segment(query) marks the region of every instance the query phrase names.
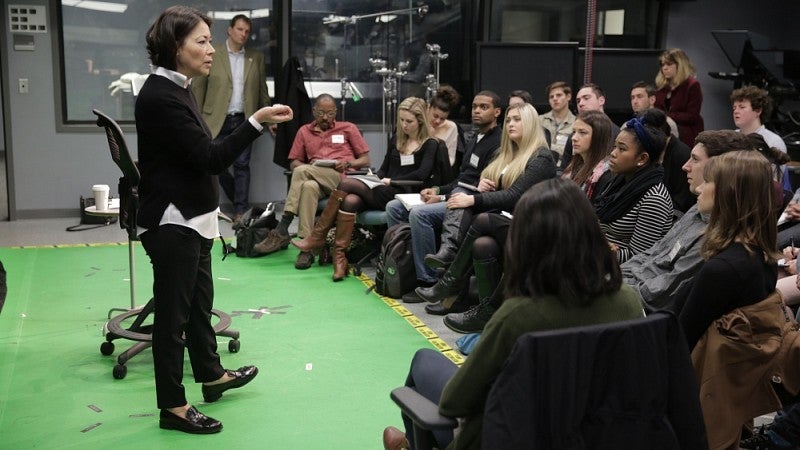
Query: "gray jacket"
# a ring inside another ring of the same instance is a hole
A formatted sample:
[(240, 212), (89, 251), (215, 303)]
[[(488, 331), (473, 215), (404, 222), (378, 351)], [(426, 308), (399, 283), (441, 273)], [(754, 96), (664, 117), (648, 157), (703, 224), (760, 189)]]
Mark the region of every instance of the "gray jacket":
[(705, 262), (700, 254), (701, 239), (707, 226), (708, 217), (700, 214), (694, 204), (670, 230), (666, 235), (647, 250), (636, 255), (621, 265), (623, 281), (634, 288), (642, 298), (644, 308), (647, 313), (661, 309), (668, 309), (679, 312), (691, 288), (694, 276)]

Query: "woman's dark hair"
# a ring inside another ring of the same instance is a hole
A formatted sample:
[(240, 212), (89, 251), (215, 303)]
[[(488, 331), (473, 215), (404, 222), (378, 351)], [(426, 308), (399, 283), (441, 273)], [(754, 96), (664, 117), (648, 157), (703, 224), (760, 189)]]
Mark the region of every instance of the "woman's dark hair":
[[(788, 163), (791, 159), (788, 154), (776, 148), (769, 146), (762, 135), (755, 133), (746, 134), (748, 140), (750, 141), (754, 149), (767, 159), (771, 163), (778, 166)], [(781, 173), (779, 170), (778, 172), (779, 176)]]
[(508, 96), (508, 100), (509, 100), (513, 97), (517, 97), (521, 98), (524, 102), (529, 104), (533, 104), (533, 100), (532, 96), (528, 91), (522, 90), (513, 90)]
[(430, 100), (429, 106), (440, 110), (445, 113), (449, 113), (460, 103), (460, 95), (454, 88), (448, 85), (441, 85), (437, 90), (433, 97)]
[(621, 285), (622, 278), (618, 262), (600, 228), (596, 213), (582, 190), (573, 181), (554, 178), (536, 184), (521, 197), (516, 206), (505, 249), (505, 292), (507, 297), (523, 296), (534, 297), (552, 295), (568, 306), (587, 306), (600, 296), (618, 291)]
[(666, 139), (672, 132), (671, 128), (667, 120), (667, 116), (665, 112), (657, 108), (647, 108), (636, 115), (642, 122), (660, 129), (664, 134)]
[(178, 48), (191, 31), (202, 21), (210, 27), (212, 22), (208, 16), (196, 9), (184, 6), (173, 6), (164, 10), (148, 30), (146, 37), (146, 48), (152, 65), (163, 67), (170, 70), (176, 70), (176, 57)]
[(640, 153), (645, 151), (649, 156), (649, 164), (658, 164), (666, 143), (666, 135), (661, 129), (651, 124), (647, 123), (645, 119), (636, 117), (626, 122), (621, 132), (626, 132), (632, 135), (638, 144)]

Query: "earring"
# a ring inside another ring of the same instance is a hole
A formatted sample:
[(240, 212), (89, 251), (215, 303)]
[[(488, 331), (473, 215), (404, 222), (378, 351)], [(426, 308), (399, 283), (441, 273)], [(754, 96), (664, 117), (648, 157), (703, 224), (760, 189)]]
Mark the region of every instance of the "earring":
[(640, 167), (644, 164), (640, 162), (641, 163), (637, 163), (637, 166), (641, 166)]

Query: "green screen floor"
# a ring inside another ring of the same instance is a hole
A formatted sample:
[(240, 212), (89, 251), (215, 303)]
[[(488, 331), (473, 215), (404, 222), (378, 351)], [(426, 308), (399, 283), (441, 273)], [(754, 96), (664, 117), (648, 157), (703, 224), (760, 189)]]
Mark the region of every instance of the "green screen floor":
[[(194, 384), (187, 358), (184, 379), (188, 400), (203, 412), (222, 421), (225, 429), (217, 435), (199, 436), (158, 429), (151, 352), (145, 351), (127, 363), (127, 376), (120, 381), (111, 377), (117, 356), (130, 342), (116, 339), (114, 355), (104, 357), (99, 351), (109, 308), (130, 306), (128, 251), (126, 244), (50, 248), (0, 248), (0, 257), (8, 272), (8, 299), (0, 317), (0, 448), (187, 448), (207, 445), (216, 448), (322, 449), (381, 449), (381, 432), (386, 425), (401, 425), (399, 411), (389, 398), (390, 389), (403, 384), (412, 355), (419, 347), (436, 347), (459, 363), (460, 357), (397, 302), (366, 292), (371, 280), (352, 276), (339, 283), (332, 283), (330, 265), (297, 272), (292, 266), (297, 251), (291, 250), (260, 259), (243, 259), (230, 255), (224, 262), (214, 246), (215, 307), (234, 316), (231, 328), (241, 331), (241, 351), (229, 354), (227, 337), (217, 339), (223, 364), (230, 369), (253, 363), (261, 369), (257, 378), (244, 388), (227, 392), (219, 402), (204, 405), (199, 385)], [(149, 300), (152, 280), (149, 262), (140, 245), (136, 244), (136, 305)]]

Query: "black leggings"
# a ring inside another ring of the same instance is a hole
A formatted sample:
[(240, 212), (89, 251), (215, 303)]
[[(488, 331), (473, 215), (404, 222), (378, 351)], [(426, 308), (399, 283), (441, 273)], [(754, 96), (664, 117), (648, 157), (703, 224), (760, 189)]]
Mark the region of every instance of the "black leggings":
[(504, 249), (511, 220), (503, 215), (492, 213), (480, 213), (473, 221), (471, 227), (471, 233), (481, 236), (474, 241), (473, 246), (473, 260), (478, 261), (492, 259), (496, 259), (502, 266), (503, 262)]
[(355, 213), (367, 209), (385, 209), (385, 204), (381, 205), (382, 202), (377, 199), (373, 190), (368, 187), (362, 182), (356, 179), (346, 178), (339, 183), (337, 188), (347, 193), (340, 206), (340, 209), (346, 212)]

